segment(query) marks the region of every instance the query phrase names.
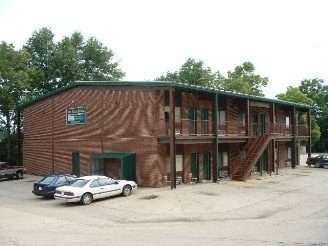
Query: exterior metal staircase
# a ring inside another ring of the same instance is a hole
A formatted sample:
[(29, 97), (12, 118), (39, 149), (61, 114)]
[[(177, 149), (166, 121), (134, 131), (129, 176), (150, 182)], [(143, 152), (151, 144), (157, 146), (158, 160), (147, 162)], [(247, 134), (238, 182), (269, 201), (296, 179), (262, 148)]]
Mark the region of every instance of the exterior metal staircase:
[(263, 135), (256, 138), (251, 139), (246, 145), (240, 155), (238, 159), (233, 167), (232, 174), (231, 176), (232, 180), (244, 181), (250, 176), (251, 172), (259, 159), (271, 140), (273, 139), (273, 135)]

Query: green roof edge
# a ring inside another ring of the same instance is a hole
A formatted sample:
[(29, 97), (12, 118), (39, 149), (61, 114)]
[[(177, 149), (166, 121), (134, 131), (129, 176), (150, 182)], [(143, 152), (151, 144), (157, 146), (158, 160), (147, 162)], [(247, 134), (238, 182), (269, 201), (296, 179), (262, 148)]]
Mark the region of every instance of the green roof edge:
[(222, 95), (255, 100), (265, 102), (277, 103), (285, 105), (302, 107), (303, 108), (311, 108), (311, 106), (303, 104), (284, 101), (276, 99), (271, 99), (263, 97), (239, 93), (220, 90), (212, 88), (205, 87), (194, 85), (187, 84), (168, 81), (76, 81), (68, 85), (36, 98), (28, 102), (18, 105), (17, 109), (22, 110), (27, 107), (36, 103), (52, 96), (68, 90), (75, 87), (84, 86), (128, 86), (151, 87), (170, 87), (175, 89), (175, 90), (188, 92), (209, 93), (217, 94)]

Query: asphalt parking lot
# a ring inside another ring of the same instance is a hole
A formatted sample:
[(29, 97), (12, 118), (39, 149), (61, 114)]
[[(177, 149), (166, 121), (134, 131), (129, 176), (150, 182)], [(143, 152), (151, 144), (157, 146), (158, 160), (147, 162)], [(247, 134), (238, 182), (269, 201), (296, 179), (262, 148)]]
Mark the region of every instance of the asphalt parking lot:
[(312, 245), (328, 245), (328, 168), (316, 168), (302, 165), (294, 169), (279, 170), (279, 175), (255, 175), (246, 182), (223, 180), (219, 183), (186, 184), (178, 185), (176, 190), (172, 190), (168, 187), (162, 188), (147, 188), (141, 187), (128, 197), (117, 197), (96, 201), (90, 205), (68, 204), (52, 199), (46, 199), (34, 196), (31, 191), (33, 182), (37, 181), (40, 177), (27, 175), (21, 180), (0, 180), (0, 209), (1, 213), (0, 234), (0, 245), (68, 245), (167, 245)]

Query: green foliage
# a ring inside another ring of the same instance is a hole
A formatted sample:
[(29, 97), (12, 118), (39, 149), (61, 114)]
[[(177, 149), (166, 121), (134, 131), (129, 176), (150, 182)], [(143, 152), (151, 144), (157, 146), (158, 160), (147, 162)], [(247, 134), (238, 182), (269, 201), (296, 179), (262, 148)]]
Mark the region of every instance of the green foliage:
[[(316, 79), (308, 79), (302, 80), (299, 89), (310, 98), (313, 100), (312, 115), (315, 119), (315, 123), (314, 127), (317, 127), (321, 134), (314, 135), (312, 138), (312, 142), (314, 142), (314, 147), (315, 151), (322, 152), (326, 152), (328, 149), (328, 104), (327, 106), (328, 98), (328, 85), (324, 84), (324, 80), (315, 78)], [(315, 136), (319, 137), (318, 141), (313, 140)], [(312, 129), (312, 134), (316, 134), (313, 131)]]
[(314, 103), (312, 99), (307, 96), (307, 95), (300, 91), (300, 89), (296, 87), (288, 86), (287, 89), (286, 93), (281, 93), (275, 96), (279, 99), (285, 101), (293, 102), (303, 104), (312, 106)]
[(166, 75), (162, 75), (154, 80), (159, 81), (170, 81), (202, 86), (219, 89), (227, 91), (244, 93), (245, 94), (260, 96), (264, 96), (261, 88), (267, 86), (268, 79), (255, 74), (254, 73), (255, 68), (251, 62), (246, 62), (241, 66), (237, 66), (233, 72), (229, 71), (226, 79), (219, 71), (215, 72), (212, 72), (211, 68), (207, 67), (205, 69), (203, 61), (195, 61), (195, 59), (189, 58), (181, 67), (178, 71), (172, 72), (167, 72)]
[(213, 81), (215, 77), (215, 76), (209, 67), (205, 68), (204, 69), (204, 65), (203, 61), (195, 61), (195, 59), (193, 59), (189, 58), (181, 67), (178, 71), (172, 72), (167, 72), (166, 76), (162, 75), (154, 80), (159, 81), (170, 81), (177, 82), (194, 85), (205, 86), (209, 86), (212, 80)]
[(77, 32), (73, 33), (70, 37), (64, 37), (60, 42), (54, 43), (54, 35), (50, 29), (46, 28), (41, 28), (40, 30), (33, 32), (31, 36), (21, 50), (16, 51), (13, 45), (2, 42), (0, 46), (0, 124), (1, 136), (7, 136), (0, 139), (0, 143), (2, 150), (6, 149), (6, 154), (7, 161), (12, 160), (15, 151), (13, 146), (17, 146), (17, 142), (13, 138), (17, 132), (17, 116), (16, 107), (22, 103), (43, 94), (45, 94), (79, 80), (87, 80), (91, 81), (102, 80), (108, 81), (121, 79), (125, 74), (122, 70), (118, 68), (119, 63), (112, 60), (114, 53), (93, 37), (86, 40), (81, 33)]
[(250, 62), (244, 62), (242, 66), (237, 66), (232, 73), (230, 70), (228, 73), (228, 77), (224, 80), (222, 84), (219, 84), (219, 88), (227, 91), (238, 92), (251, 95), (260, 96), (264, 96), (261, 88), (267, 86), (268, 81), (268, 77), (262, 77), (254, 73), (255, 69), (253, 64)]
[(307, 79), (301, 81), (300, 87), (288, 87), (286, 93), (281, 93), (276, 96), (278, 99), (293, 102), (306, 104), (312, 106), (311, 115), (311, 138), (312, 148), (316, 151), (320, 152), (324, 152), (328, 150), (328, 104), (327, 106), (328, 98), (328, 86), (324, 84), (324, 81), (320, 79)]
[(306, 79), (308, 80), (303, 80), (301, 81), (301, 85), (299, 87), (300, 91), (304, 93), (306, 95), (313, 100), (314, 104), (313, 105), (313, 110), (314, 110), (313, 114), (316, 118), (317, 119), (321, 119), (324, 111), (327, 106), (328, 98), (328, 86), (323, 84), (325, 82), (321, 79)]
[(6, 136), (5, 140), (1, 139), (1, 144), (6, 146), (7, 161), (9, 160), (11, 151), (11, 135), (16, 129), (16, 110), (17, 105), (28, 97), (27, 91), (31, 83), (30, 75), (33, 74), (33, 69), (29, 69), (28, 65), (29, 57), (29, 53), (24, 49), (17, 51), (14, 49), (13, 45), (2, 42), (0, 45), (0, 116), (0, 129), (6, 132), (1, 134)]
[(91, 81), (104, 81), (119, 80), (125, 76), (124, 72), (118, 67), (120, 63), (113, 61), (114, 53), (95, 38), (93, 37), (86, 40), (82, 34), (78, 32), (74, 32), (70, 37), (64, 37), (60, 42), (54, 43), (54, 35), (50, 29), (43, 28), (34, 32), (27, 42), (25, 48), (31, 55), (30, 65), (38, 70), (33, 79), (33, 88), (35, 94), (45, 94), (78, 80)]

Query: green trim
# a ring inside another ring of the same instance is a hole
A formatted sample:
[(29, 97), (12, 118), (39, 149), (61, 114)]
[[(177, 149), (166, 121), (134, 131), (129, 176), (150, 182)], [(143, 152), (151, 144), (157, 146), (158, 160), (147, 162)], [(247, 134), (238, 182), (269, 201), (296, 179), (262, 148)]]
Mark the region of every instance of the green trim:
[(38, 102), (51, 97), (52, 96), (71, 89), (77, 87), (86, 87), (105, 86), (110, 87), (114, 86), (125, 87), (141, 87), (148, 88), (146, 87), (157, 88), (173, 88), (177, 91), (184, 92), (205, 93), (208, 94), (217, 94), (221, 96), (227, 96), (237, 98), (251, 99), (253, 100), (265, 102), (275, 102), (283, 105), (296, 106), (306, 109), (311, 108), (309, 105), (300, 104), (279, 100), (273, 99), (269, 99), (262, 97), (249, 95), (240, 93), (236, 93), (227, 91), (220, 90), (204, 87), (193, 85), (173, 82), (163, 81), (150, 81), (144, 82), (122, 81), (77, 81), (68, 85), (45, 95), (36, 98), (24, 104), (18, 105), (17, 109), (22, 110), (27, 107)]
[(123, 152), (105, 152), (97, 154), (91, 156), (91, 158), (99, 158), (99, 159), (103, 158), (107, 159), (106, 158), (110, 159), (111, 158), (119, 159), (132, 155), (136, 154), (135, 153)]

